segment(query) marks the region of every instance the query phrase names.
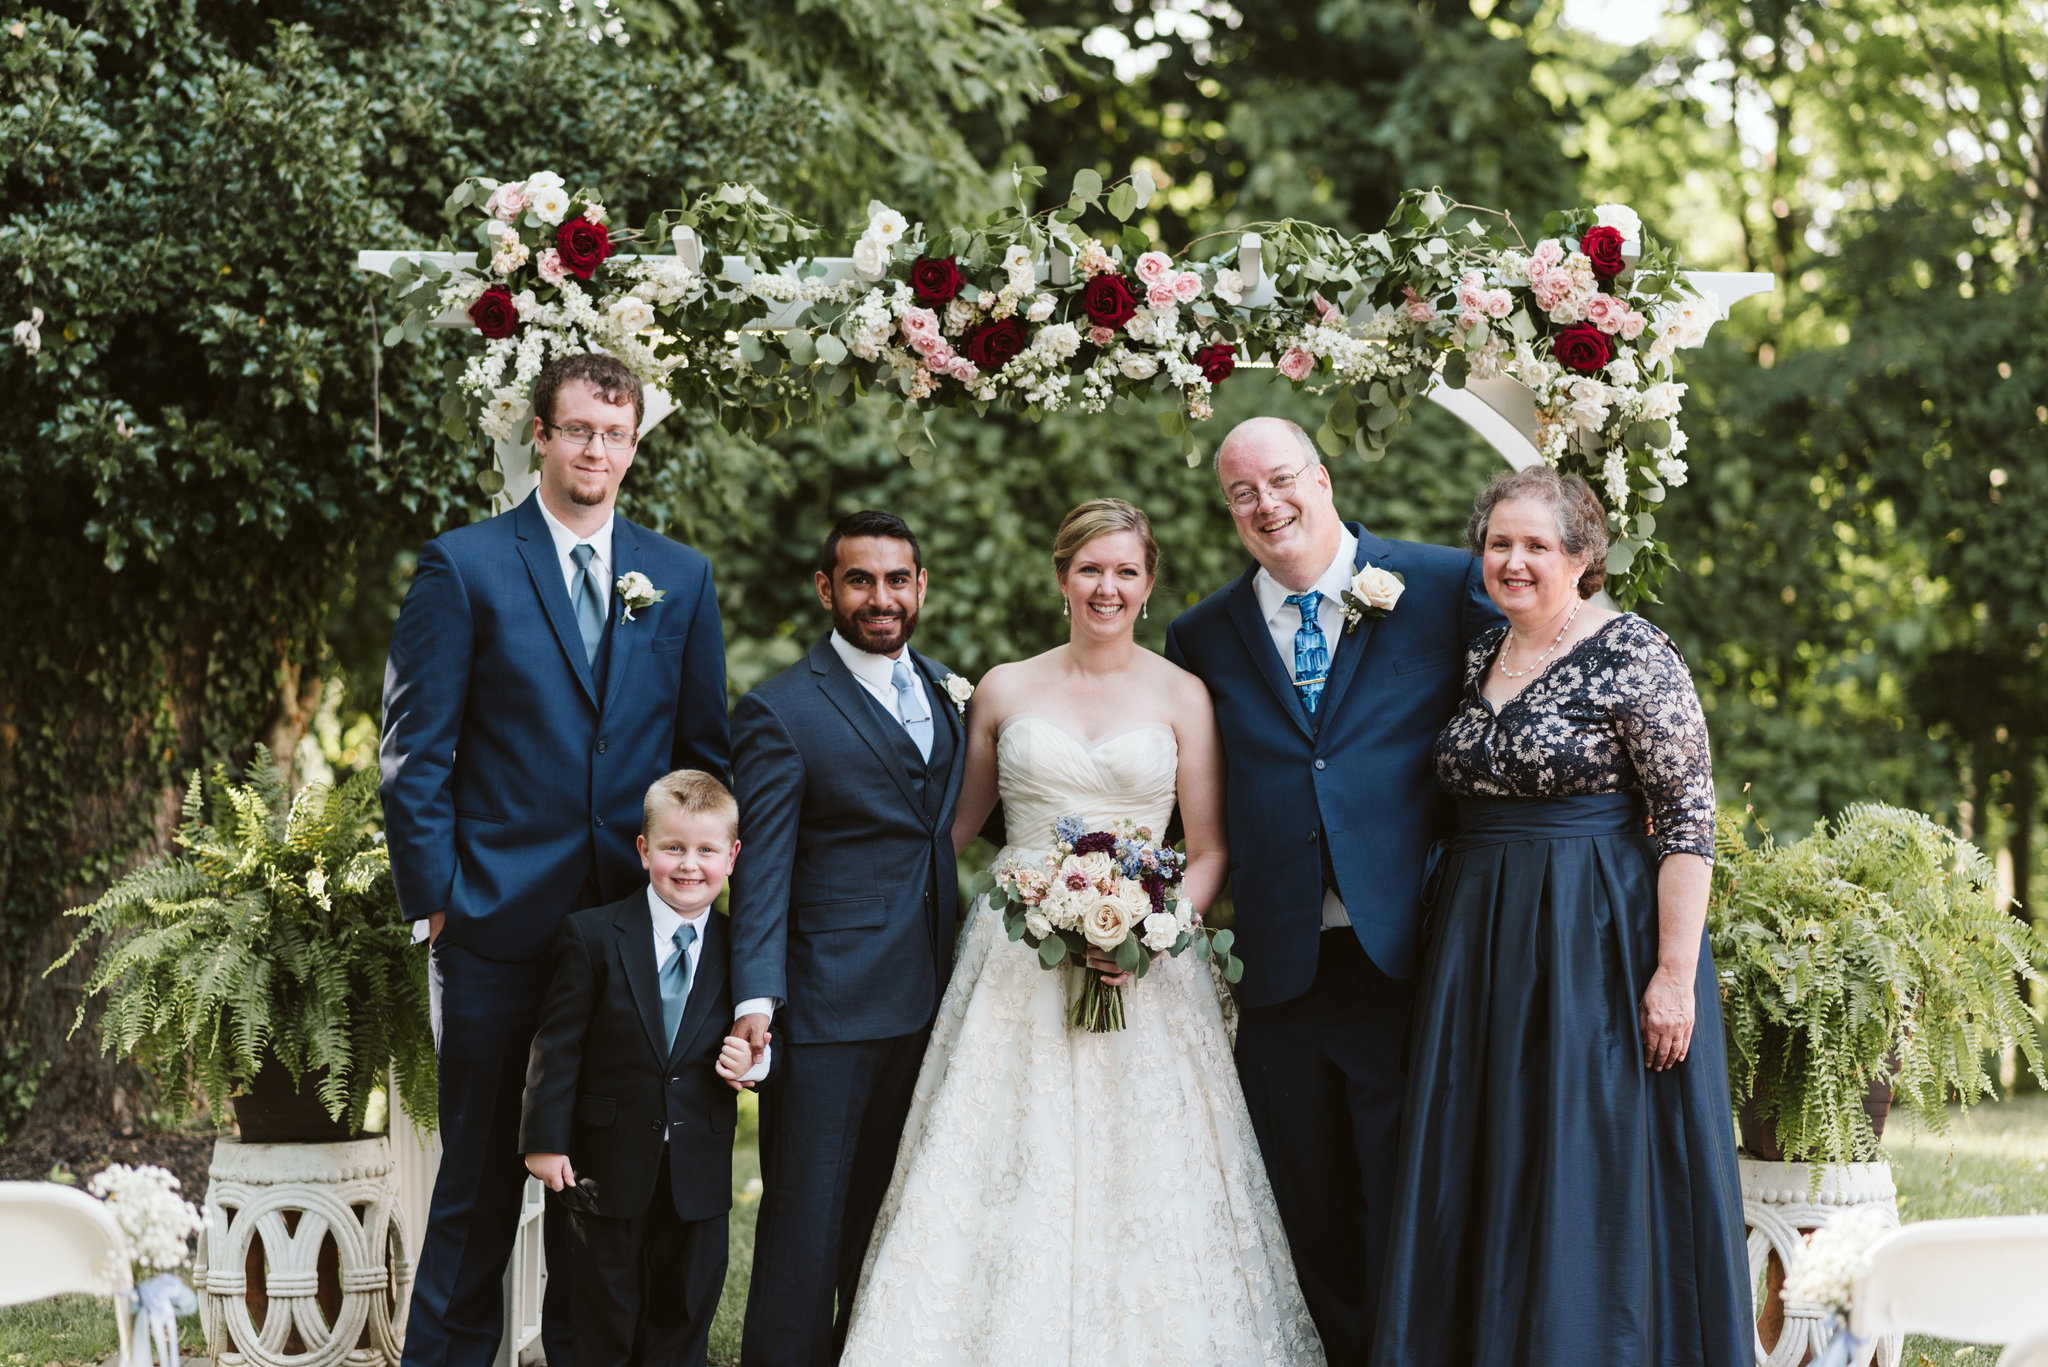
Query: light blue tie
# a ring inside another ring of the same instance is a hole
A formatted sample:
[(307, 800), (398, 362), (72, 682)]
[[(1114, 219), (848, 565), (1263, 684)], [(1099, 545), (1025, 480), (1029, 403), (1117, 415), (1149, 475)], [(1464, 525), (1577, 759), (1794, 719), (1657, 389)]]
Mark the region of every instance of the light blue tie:
[(934, 736), (933, 720), (922, 688), (918, 686), (914, 673), (907, 661), (899, 658), (894, 664), (892, 682), (897, 694), (899, 711), (906, 729), (924, 759), (929, 760)]
[(594, 666), (602, 636), (606, 613), (596, 576), (590, 568), (596, 548), (586, 543), (575, 545), (570, 553), (578, 571), (573, 587), (572, 599), (580, 632), (586, 653), (586, 663)]
[(675, 1046), (675, 1038), (684, 1010), (692, 977), (687, 951), (697, 938), (697, 929), (687, 923), (678, 927), (671, 938), (676, 953), (662, 964), (658, 977), (664, 1036), (671, 1053)]
[(1316, 591), (1287, 596), (1285, 603), (1297, 607), (1302, 623), (1295, 633), (1294, 679), (1306, 712), (1314, 716), (1326, 681), (1329, 661), (1327, 643), (1319, 621), (1319, 605), (1323, 595)]

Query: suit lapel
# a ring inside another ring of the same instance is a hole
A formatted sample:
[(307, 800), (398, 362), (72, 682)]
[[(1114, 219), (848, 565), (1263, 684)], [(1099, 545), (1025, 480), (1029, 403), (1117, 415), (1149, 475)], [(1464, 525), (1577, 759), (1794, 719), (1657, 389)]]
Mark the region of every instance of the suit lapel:
[[(614, 592), (611, 613), (609, 650), (606, 668), (604, 710), (608, 711), (618, 700), (639, 640), (652, 628), (644, 614), (631, 623), (623, 621), (624, 601)], [(642, 553), (640, 528), (615, 516), (613, 535), (614, 583), (628, 573), (640, 570)]]
[[(951, 740), (954, 763), (950, 764), (939, 795), (940, 799), (934, 810), (942, 813), (955, 798), (956, 786), (961, 782), (964, 765), (959, 762), (965, 750), (965, 733), (960, 709), (943, 686), (943, 679), (935, 662), (912, 651), (913, 661), (925, 677), (936, 717), (941, 715)], [(929, 789), (931, 777), (928, 771), (927, 784)]]
[[(1371, 616), (1365, 616), (1346, 632), (1334, 652), (1334, 659), (1318, 709), (1319, 717), (1325, 722), (1333, 715), (1359, 665), (1359, 660), (1371, 638), (1378, 619)], [(1392, 549), (1391, 543), (1370, 533), (1359, 524), (1348, 524), (1359, 542), (1353, 565), (1354, 573), (1370, 563), (1384, 568)]]
[(838, 657), (827, 635), (810, 652), (810, 664), (820, 689), (871, 749), (912, 810), (922, 814), (922, 802), (892, 738), (883, 732), (882, 726), (887, 719), (863, 695), (863, 688)]
[(587, 699), (595, 706), (598, 700), (589, 661), (585, 657), (582, 636), (575, 622), (555, 545), (538, 505), (539, 494), (537, 490), (514, 509), (513, 524), (520, 551), (546, 615)]
[(630, 994), (639, 1013), (651, 1047), (658, 1060), (665, 1062), (668, 1054), (667, 1041), (662, 1038), (660, 995), (652, 940), (653, 932), (651, 916), (644, 891), (622, 908), (614, 923), (618, 954)]
[(1227, 611), (1239, 633), (1256, 670), (1265, 680), (1285, 714), (1308, 736), (1313, 737), (1314, 729), (1298, 697), (1297, 691), (1277, 652), (1267, 623), (1261, 611), (1253, 581), (1259, 567), (1255, 563), (1231, 588)]
[(677, 1030), (673, 1049), (666, 1055), (666, 1061), (672, 1061), (686, 1051), (712, 1015), (713, 1007), (723, 990), (728, 972), (728, 956), (723, 939), (726, 932), (722, 917), (714, 911), (707, 914), (702, 923), (703, 940), (699, 953), (697, 967)]

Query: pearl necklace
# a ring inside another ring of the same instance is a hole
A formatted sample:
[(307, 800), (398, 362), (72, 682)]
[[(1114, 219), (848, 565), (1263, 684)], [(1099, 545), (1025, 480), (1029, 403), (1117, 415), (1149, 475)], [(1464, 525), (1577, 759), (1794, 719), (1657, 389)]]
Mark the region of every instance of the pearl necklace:
[(1526, 669), (1518, 673), (1507, 668), (1505, 664), (1506, 647), (1513, 644), (1514, 634), (1512, 628), (1500, 656), (1496, 662), (1496, 667), (1503, 678), (1518, 679), (1535, 672), (1556, 649), (1570, 628), (1584, 600), (1580, 599), (1573, 607), (1565, 622), (1549, 647)]

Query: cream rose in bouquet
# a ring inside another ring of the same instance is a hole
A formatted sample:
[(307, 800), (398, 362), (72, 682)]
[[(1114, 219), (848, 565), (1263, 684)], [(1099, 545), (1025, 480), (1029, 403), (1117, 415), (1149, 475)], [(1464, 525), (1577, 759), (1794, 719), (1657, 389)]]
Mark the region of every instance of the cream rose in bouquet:
[(1048, 971), (1071, 960), (1082, 968), (1081, 988), (1068, 1015), (1069, 1028), (1101, 1033), (1125, 1028), (1121, 987), (1107, 985), (1104, 974), (1086, 966), (1090, 949), (1112, 959), (1120, 972), (1143, 978), (1154, 954), (1177, 955), (1192, 949), (1198, 958), (1216, 957), (1228, 982), (1242, 975), (1242, 962), (1232, 954), (1233, 932), (1207, 930), (1192, 905), (1178, 895), (1185, 858), (1140, 826), (1091, 831), (1083, 817), (1066, 815), (1053, 824), (1055, 847), (1038, 865), (1009, 862), (994, 869), (996, 885), (988, 894), (991, 908), (1001, 913), (1010, 939), (1028, 944)]

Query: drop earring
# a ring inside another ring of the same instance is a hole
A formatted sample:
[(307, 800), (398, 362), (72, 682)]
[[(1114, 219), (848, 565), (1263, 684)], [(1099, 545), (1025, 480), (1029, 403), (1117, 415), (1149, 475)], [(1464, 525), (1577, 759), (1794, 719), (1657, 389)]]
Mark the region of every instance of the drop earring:
[(1149, 616), (1149, 599), (1145, 603), (1141, 604), (1141, 620), (1146, 620)]
[(1062, 617), (1066, 618), (1070, 616), (1070, 604), (1063, 596), (1062, 601)]

